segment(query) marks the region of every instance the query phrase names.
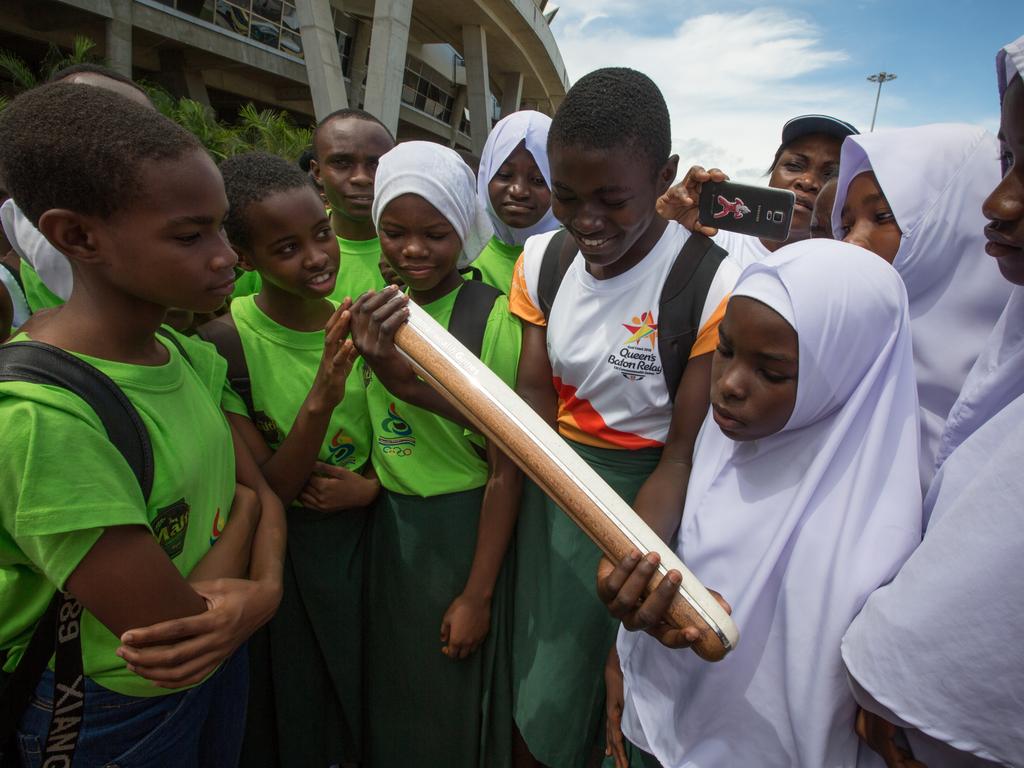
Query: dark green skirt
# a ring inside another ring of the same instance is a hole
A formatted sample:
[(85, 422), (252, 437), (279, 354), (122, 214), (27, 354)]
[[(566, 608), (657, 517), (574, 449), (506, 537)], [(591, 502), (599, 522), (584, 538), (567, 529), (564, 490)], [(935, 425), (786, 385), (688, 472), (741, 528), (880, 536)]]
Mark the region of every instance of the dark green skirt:
[(463, 589), (469, 574), (475, 549), (483, 488), (426, 498), (386, 492), (373, 521), (368, 576), (368, 612), (367, 714), (369, 733), (369, 763), (375, 768), (502, 768), (509, 764), (511, 751), (511, 699), (508, 638), (510, 582), (503, 568), (492, 598), (490, 633), (480, 648), (465, 660), (450, 660), (441, 653), (440, 630), (445, 611)]
[[(596, 595), (596, 570), (601, 554), (596, 545), (535, 484), (526, 482), (517, 530), (513, 631), (513, 681), (515, 722), (534, 758), (553, 768), (573, 768), (586, 765), (596, 749), (603, 752), (604, 698), (604, 665), (619, 627)], [(661, 448), (627, 451), (596, 448), (569, 443), (612, 488), (630, 504), (658, 462)]]
[(251, 680), (246, 735), (240, 764), (247, 767), (324, 768), (329, 765), (363, 762), (363, 647), (365, 556), (369, 510), (347, 510), (328, 515), (310, 510), (291, 509), (287, 511), (288, 538), (283, 574), (283, 597), (276, 616), (250, 639)]

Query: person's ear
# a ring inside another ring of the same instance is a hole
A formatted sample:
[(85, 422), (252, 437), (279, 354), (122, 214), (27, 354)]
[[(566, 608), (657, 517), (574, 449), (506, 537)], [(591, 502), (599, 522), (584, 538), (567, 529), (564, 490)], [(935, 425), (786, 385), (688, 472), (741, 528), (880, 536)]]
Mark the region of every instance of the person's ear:
[(84, 215), (67, 209), (51, 209), (44, 212), (40, 218), (37, 228), (50, 243), (69, 260), (86, 265), (100, 263), (104, 260), (102, 243), (104, 242), (103, 222), (96, 217)]
[(310, 160), (310, 173), (315, 183), (322, 192), (323, 189), (323, 182), (321, 176), (321, 171), (320, 166), (317, 160), (314, 158)]
[(241, 269), (248, 272), (256, 271), (256, 267), (253, 262), (251, 256), (251, 252), (247, 249), (232, 244), (231, 247), (238, 257), (237, 266)]
[(678, 154), (670, 156), (658, 175), (658, 195), (659, 197), (667, 191), (675, 180), (678, 170), (679, 158)]

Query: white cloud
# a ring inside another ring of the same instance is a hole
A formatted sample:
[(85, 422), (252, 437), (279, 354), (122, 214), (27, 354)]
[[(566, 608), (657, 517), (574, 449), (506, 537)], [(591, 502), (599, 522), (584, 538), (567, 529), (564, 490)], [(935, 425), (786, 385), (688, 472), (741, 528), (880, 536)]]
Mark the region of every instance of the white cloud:
[[(686, 19), (654, 37), (626, 31), (635, 27), (636, 4), (612, 0), (595, 0), (582, 13), (566, 6), (553, 28), (571, 79), (604, 66), (628, 66), (645, 72), (659, 85), (669, 106), (673, 129), (673, 151), (681, 155), (681, 169), (695, 163), (721, 166), (736, 180), (759, 184), (779, 142), (782, 123), (795, 115), (821, 112), (857, 122), (869, 119), (875, 93), (859, 80), (851, 82), (828, 77), (829, 71), (849, 59), (845, 52), (825, 44), (821, 30), (803, 18), (775, 9), (765, 8), (737, 13), (710, 13)], [(590, 23), (601, 17), (601, 24)]]

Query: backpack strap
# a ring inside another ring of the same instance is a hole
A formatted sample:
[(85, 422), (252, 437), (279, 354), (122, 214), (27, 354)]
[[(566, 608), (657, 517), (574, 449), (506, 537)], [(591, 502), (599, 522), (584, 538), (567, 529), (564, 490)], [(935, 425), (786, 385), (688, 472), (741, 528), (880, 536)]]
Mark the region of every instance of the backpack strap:
[(561, 283), (578, 250), (575, 241), (566, 229), (560, 229), (551, 239), (543, 255), (539, 275), (537, 292), (541, 310), (546, 320), (550, 315), (551, 309)]
[(691, 233), (677, 256), (666, 279), (659, 301), (658, 343), (663, 372), (670, 396), (673, 401), (687, 364), (691, 350), (700, 330), (700, 319), (712, 281), (727, 252), (703, 234)]
[(123, 391), (104, 373), (76, 356), (57, 347), (36, 341), (19, 341), (0, 346), (0, 381), (20, 381), (57, 386), (68, 390), (82, 399), (96, 412), (111, 442), (128, 463), (138, 481), (144, 497), (148, 500), (153, 481), (153, 454), (148, 432), (137, 411)]
[(447, 330), (478, 358), (482, 351), (483, 341), (488, 319), (495, 302), (502, 292), (491, 285), (474, 280), (465, 280), (455, 299)]
[(254, 418), (255, 410), (252, 395), (251, 381), (242, 343), (238, 329), (232, 315), (228, 312), (199, 327), (195, 332), (199, 337), (215, 346), (218, 352), (228, 363), (227, 378), (233, 389), (242, 399), (251, 418)]
[[(0, 749), (8, 745), (51, 656), (55, 656), (54, 674), (56, 690), (64, 690), (68, 701), (76, 704), (58, 718), (58, 704), (63, 698), (54, 695), (53, 718), (43, 754), (44, 764), (54, 759), (71, 763), (79, 735), (84, 697), (84, 682), (79, 620), (83, 609), (74, 596), (57, 590), (37, 625), (21, 659), (0, 692)], [(62, 387), (84, 400), (97, 414), (111, 442), (129, 464), (147, 501), (152, 490), (153, 474), (153, 454), (148, 432), (137, 411), (125, 394), (106, 374), (77, 357), (57, 347), (36, 341), (22, 341), (0, 346), (0, 381), (21, 381)], [(54, 723), (63, 723), (54, 733)]]

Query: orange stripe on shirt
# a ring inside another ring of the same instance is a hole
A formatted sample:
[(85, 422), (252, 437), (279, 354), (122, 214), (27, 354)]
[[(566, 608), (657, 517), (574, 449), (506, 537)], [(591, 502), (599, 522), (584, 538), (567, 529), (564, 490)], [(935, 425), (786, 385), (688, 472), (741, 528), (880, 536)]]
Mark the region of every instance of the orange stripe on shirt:
[(525, 322), (546, 328), (547, 321), (542, 311), (532, 302), (526, 283), (524, 261), (524, 254), (521, 254), (517, 260), (514, 270), (512, 283), (509, 295), (509, 308), (512, 314)]
[(719, 341), (719, 326), (724, 316), (729, 298), (728, 294), (719, 304), (703, 327), (701, 328), (689, 354), (690, 359), (712, 352), (717, 348)]
[(577, 388), (563, 383), (559, 377), (552, 377), (559, 401), (558, 416), (559, 432), (566, 438), (591, 446), (624, 450), (635, 450), (653, 447), (662, 447), (664, 443), (615, 429), (607, 425), (603, 418), (588, 400), (576, 396)]

